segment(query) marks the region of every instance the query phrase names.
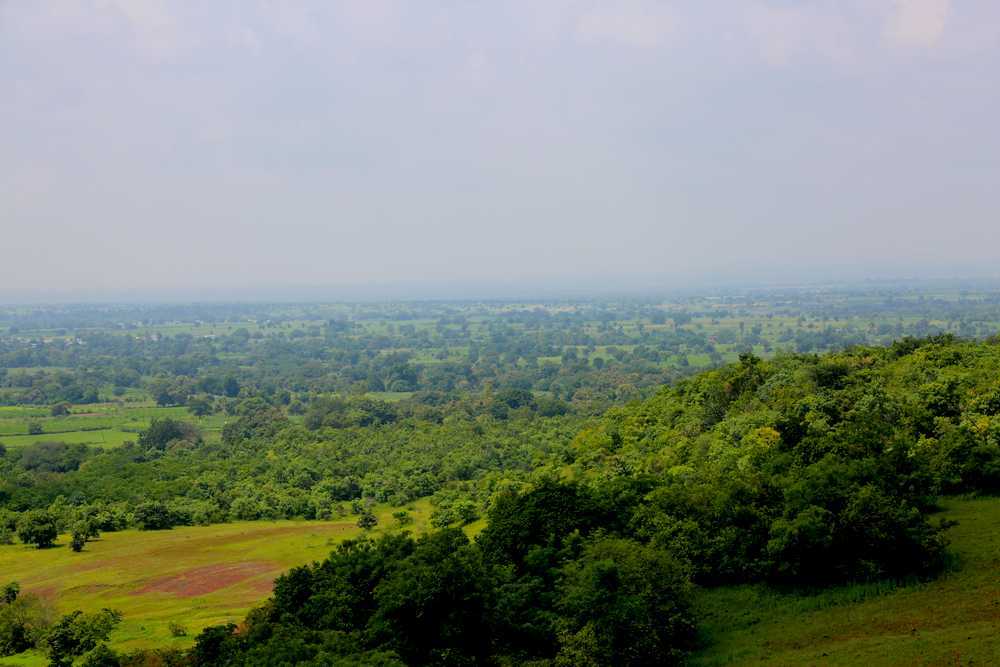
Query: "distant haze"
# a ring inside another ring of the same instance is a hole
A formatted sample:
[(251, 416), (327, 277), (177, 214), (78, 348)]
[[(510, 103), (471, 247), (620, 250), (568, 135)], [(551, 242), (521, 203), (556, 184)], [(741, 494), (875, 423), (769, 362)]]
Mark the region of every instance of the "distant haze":
[(430, 2), (68, 0), (0, 3), (0, 301), (4, 294), (101, 294), (345, 288), (424, 285), (429, 295), (483, 286), (647, 287), (716, 280), (996, 274), (1000, 252), (1000, 4), (994, 0), (837, 0)]

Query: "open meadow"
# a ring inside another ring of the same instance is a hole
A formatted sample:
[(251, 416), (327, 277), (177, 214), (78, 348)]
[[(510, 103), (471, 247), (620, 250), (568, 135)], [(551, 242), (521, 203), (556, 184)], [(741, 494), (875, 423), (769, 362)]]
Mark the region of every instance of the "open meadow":
[[(164, 531), (128, 530), (106, 533), (76, 554), (66, 547), (69, 538), (63, 534), (55, 547), (40, 550), (20, 544), (0, 546), (0, 570), (3, 582), (18, 581), (23, 593), (33, 593), (52, 600), (60, 614), (77, 609), (90, 612), (109, 607), (123, 612), (123, 621), (111, 636), (111, 645), (120, 650), (190, 645), (199, 631), (206, 626), (241, 621), (247, 611), (268, 597), (274, 578), (292, 567), (323, 559), (342, 541), (363, 534), (356, 524), (357, 516), (330, 521), (261, 521), (175, 528)], [(0, 665), (47, 665), (43, 654), (34, 651), (0, 659)], [(407, 529), (424, 530), (430, 510), (428, 502), (419, 500), (408, 508), (414, 522)], [(392, 509), (375, 507), (380, 527), (368, 533), (374, 535), (393, 528)]]

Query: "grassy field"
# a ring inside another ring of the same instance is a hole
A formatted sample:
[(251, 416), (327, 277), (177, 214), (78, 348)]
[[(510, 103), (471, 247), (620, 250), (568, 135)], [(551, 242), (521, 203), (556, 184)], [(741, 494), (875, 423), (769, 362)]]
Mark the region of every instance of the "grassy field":
[[(0, 443), (9, 448), (21, 447), (35, 442), (50, 441), (92, 445), (98, 447), (116, 447), (127, 441), (136, 441), (140, 432), (147, 428), (152, 419), (169, 417), (192, 422), (200, 428), (206, 440), (218, 439), (226, 419), (225, 415), (194, 416), (184, 407), (159, 407), (148, 401), (133, 403), (106, 403), (73, 406), (71, 415), (52, 417), (49, 410), (32, 407), (10, 407), (0, 408)], [(29, 424), (38, 424), (43, 433), (29, 434)]]
[(724, 587), (700, 593), (704, 649), (694, 656), (690, 664), (707, 667), (721, 665), (1000, 665), (1000, 498), (967, 500), (951, 499), (944, 504), (944, 516), (960, 522), (949, 531), (956, 563), (950, 572), (931, 582), (906, 584), (881, 583), (840, 587), (812, 595), (781, 594), (763, 586)]
[[(268, 597), (274, 577), (293, 566), (325, 558), (339, 541), (360, 535), (355, 516), (336, 521), (242, 522), (147, 532), (131, 530), (105, 534), (77, 554), (67, 548), (68, 538), (64, 535), (57, 547), (39, 550), (19, 544), (0, 547), (0, 582), (19, 581), (23, 592), (39, 594), (53, 601), (61, 614), (77, 609), (93, 611), (106, 607), (121, 610), (125, 619), (112, 636), (113, 647), (122, 649), (189, 645), (202, 628), (215, 624), (240, 621), (248, 610)], [(418, 531), (426, 528), (431, 506), (423, 501), (412, 504), (410, 512), (415, 522), (407, 528)], [(39, 652), (0, 659), (0, 665), (43, 665), (47, 662)], [(372, 531), (393, 530), (392, 508), (376, 507), (380, 528)], [(176, 622), (187, 629), (186, 637), (172, 637), (169, 623)]]

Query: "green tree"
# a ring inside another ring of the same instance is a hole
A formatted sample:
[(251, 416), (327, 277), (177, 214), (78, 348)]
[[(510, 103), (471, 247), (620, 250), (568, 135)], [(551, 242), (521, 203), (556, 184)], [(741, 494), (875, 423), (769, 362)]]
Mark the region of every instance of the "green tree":
[(179, 420), (168, 418), (153, 418), (148, 428), (139, 434), (138, 444), (145, 449), (165, 450), (170, 443), (179, 440), (195, 443), (199, 443), (201, 439), (200, 431), (193, 425)]
[(136, 506), (133, 510), (133, 519), (136, 526), (141, 530), (162, 530), (171, 529), (176, 523), (177, 517), (165, 503), (154, 501), (146, 501)]
[(70, 547), (74, 552), (79, 552), (83, 550), (87, 540), (87, 530), (78, 526), (73, 529), (71, 538)]
[(121, 663), (121, 659), (119, 655), (105, 644), (101, 643), (92, 650), (85, 654), (81, 663), (81, 667), (120, 667)]
[(372, 530), (378, 523), (378, 519), (371, 511), (365, 510), (360, 516), (357, 522), (357, 526), (365, 530)]
[(13, 603), (17, 598), (20, 592), (20, 586), (16, 580), (5, 585), (2, 592), (2, 599), (3, 603), (8, 605)]
[(564, 566), (557, 609), (561, 615), (559, 638), (561, 647), (556, 665), (663, 665), (679, 663), (693, 645), (695, 624), (691, 604), (691, 588), (686, 572), (667, 552), (626, 539), (606, 538), (589, 544), (581, 557)]
[(27, 594), (16, 595), (11, 601), (0, 605), (0, 656), (14, 655), (39, 646), (51, 626), (54, 613), (51, 604), (38, 596)]
[(46, 510), (29, 510), (21, 515), (17, 524), (17, 533), (20, 540), (26, 544), (33, 544), (38, 548), (44, 548), (52, 546), (58, 535), (58, 530), (56, 518)]
[(51, 667), (71, 667), (76, 658), (96, 648), (98, 644), (107, 641), (111, 631), (120, 623), (122, 617), (120, 612), (106, 608), (96, 613), (86, 614), (78, 610), (64, 616), (52, 629), (46, 638), (49, 658)]

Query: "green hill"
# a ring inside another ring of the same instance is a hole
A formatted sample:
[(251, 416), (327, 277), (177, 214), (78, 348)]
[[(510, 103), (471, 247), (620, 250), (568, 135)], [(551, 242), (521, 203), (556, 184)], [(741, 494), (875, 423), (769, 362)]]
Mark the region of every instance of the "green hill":
[(697, 599), (704, 648), (691, 656), (690, 664), (701, 667), (745, 664), (798, 665), (1000, 665), (1000, 498), (950, 499), (942, 503), (944, 516), (959, 523), (948, 531), (953, 562), (950, 570), (935, 580), (913, 583), (881, 582), (836, 587), (812, 594), (783, 593), (759, 584), (721, 587), (703, 591)]

